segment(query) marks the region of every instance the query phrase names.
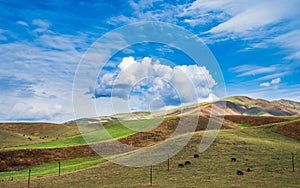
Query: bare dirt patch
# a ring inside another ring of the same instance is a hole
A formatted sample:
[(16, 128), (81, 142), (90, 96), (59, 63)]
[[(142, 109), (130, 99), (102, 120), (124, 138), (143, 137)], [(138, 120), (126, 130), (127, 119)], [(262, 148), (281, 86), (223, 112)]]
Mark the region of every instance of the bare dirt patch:
[(235, 115), (228, 115), (224, 116), (224, 119), (234, 123), (241, 124), (246, 124), (254, 126), (259, 126), (274, 123), (278, 123), (288, 121), (287, 119), (277, 117), (269, 116), (253, 116)]
[(294, 138), (298, 140), (300, 140), (300, 121), (294, 121), (296, 122), (292, 122), (278, 126), (274, 129), (275, 132), (286, 136)]

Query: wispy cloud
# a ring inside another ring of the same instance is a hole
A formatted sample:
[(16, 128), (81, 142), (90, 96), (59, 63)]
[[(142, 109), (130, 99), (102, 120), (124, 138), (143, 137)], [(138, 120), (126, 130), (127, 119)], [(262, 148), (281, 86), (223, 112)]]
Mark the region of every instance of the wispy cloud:
[(29, 26), (27, 22), (23, 21), (17, 21), (16, 24), (27, 27)]
[(175, 2), (166, 2), (159, 0), (150, 0), (152, 1), (145, 0), (137, 1), (137, 2), (133, 0), (129, 0), (129, 4), (132, 9), (132, 12), (130, 12), (130, 15), (119, 15), (111, 18), (106, 21), (110, 24), (116, 25), (132, 23), (140, 21), (160, 21), (172, 23), (177, 23), (178, 20), (177, 17), (182, 11), (182, 9), (187, 5), (183, 4), (178, 4)]
[(231, 18), (225, 22), (220, 24), (208, 31), (208, 32), (214, 34), (219, 33), (230, 34), (228, 33), (237, 34), (239, 38), (239, 36), (244, 35), (248, 35), (254, 31), (257, 31), (258, 28), (261, 29), (271, 24), (275, 24), (280, 22), (288, 18), (295, 16), (297, 12), (294, 6), (299, 3), (295, 2), (297, 1), (292, 1), (286, 4), (281, 1), (254, 1), (251, 3), (247, 1), (248, 8), (236, 14)]
[(300, 29), (295, 29), (297, 30), (294, 30), (284, 34), (282, 34), (268, 41), (270, 44), (277, 45), (281, 47), (290, 51), (291, 51), (290, 56), (289, 54), (286, 58), (290, 60), (291, 59), (300, 59), (300, 39), (299, 32), (300, 34)]
[(251, 65), (247, 64), (249, 65), (242, 65), (231, 68), (230, 71), (232, 71), (238, 73), (237, 77), (250, 76), (254, 76), (267, 73), (271, 73), (277, 71), (278, 67), (278, 65), (273, 65), (269, 67), (267, 67)]
[(1, 63), (0, 78), (0, 89), (4, 92), (1, 92), (0, 97), (7, 99), (9, 94), (11, 100), (6, 100), (0, 109), (3, 113), (0, 120), (12, 119), (19, 120), (29, 120), (64, 121), (68, 119), (73, 118), (72, 113), (72, 103), (71, 99), (72, 89), (72, 83), (77, 64), (78, 64), (82, 55), (79, 49), (87, 48), (85, 43), (86, 39), (86, 35), (77, 35), (75, 36), (57, 33), (48, 29), (49, 25), (39, 19), (38, 21), (33, 21), (39, 28), (43, 26), (44, 30), (40, 30), (40, 35), (34, 35), (32, 30), (28, 30), (29, 34), (32, 34), (33, 41), (24, 41), (0, 44), (0, 55), (2, 59)]
[(220, 23), (214, 26), (201, 34), (207, 43), (211, 43), (235, 39), (247, 41), (248, 45), (243, 49), (247, 50), (255, 48), (269, 48), (270, 46), (280, 48), (283, 50), (282, 54), (288, 54), (285, 59), (300, 59), (300, 47), (299, 26), (299, 22), (296, 18), (300, 16), (300, 2), (296, 0), (285, 2), (279, 0), (271, 1), (248, 0), (242, 1), (235, 1), (231, 0), (219, 1), (197, 0), (185, 9), (184, 15), (190, 17), (185, 21), (194, 27), (198, 24), (203, 25), (203, 21), (210, 21), (212, 20), (198, 16), (209, 13), (211, 14), (208, 14)]
[(186, 8), (185, 14), (193, 16), (202, 12), (215, 12), (219, 11), (224, 13), (228, 16), (227, 20), (223, 21), (219, 24), (209, 30), (208, 33), (217, 34), (221, 34), (225, 36), (231, 37), (233, 36), (227, 36), (230, 34), (236, 35), (236, 37), (243, 37), (257, 31), (257, 29), (262, 29), (266, 26), (278, 23), (286, 19), (291, 18), (298, 14), (298, 8), (299, 2), (295, 0), (292, 0), (287, 3), (285, 3), (279, 0), (271, 1), (248, 0), (244, 1), (236, 1), (230, 0), (220, 1), (196, 0), (191, 6)]
[(237, 77), (241, 77), (254, 76), (254, 77), (261, 76), (256, 80), (266, 80), (274, 78), (274, 77), (283, 76), (289, 73), (290, 72), (288, 67), (282, 69), (283, 65), (277, 64), (269, 66), (260, 66), (248, 64), (245, 65), (241, 65), (228, 69), (231, 71), (237, 73)]
[(7, 37), (5, 35), (9, 32), (6, 30), (0, 29), (0, 41), (6, 41), (7, 39)]
[(49, 28), (50, 24), (50, 23), (44, 20), (40, 19), (34, 19), (32, 22), (32, 24), (37, 26), (41, 28), (45, 28), (45, 29)]

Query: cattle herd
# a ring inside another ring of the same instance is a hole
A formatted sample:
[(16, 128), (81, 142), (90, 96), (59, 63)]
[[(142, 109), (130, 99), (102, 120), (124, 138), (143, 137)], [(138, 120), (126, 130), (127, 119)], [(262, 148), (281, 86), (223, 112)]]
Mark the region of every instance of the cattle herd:
[[(49, 138), (49, 136), (42, 136), (44, 137), (39, 137), (39, 139), (43, 139), (43, 140), (47, 138)], [(30, 141), (34, 140), (30, 137), (26, 138)], [(23, 138), (24, 137), (27, 135), (23, 134)], [(57, 140), (60, 138), (56, 137), (56, 141)]]
[[(184, 165), (183, 163), (180, 163), (178, 164), (178, 168), (184, 168), (184, 166), (192, 165), (191, 164), (191, 162), (189, 161), (185, 161)], [(237, 175), (242, 175), (240, 176), (244, 175), (243, 171), (239, 170), (237, 170)], [(232, 159), (231, 157), (231, 162), (237, 162), (237, 159), (233, 157)], [(199, 158), (199, 154), (194, 154), (194, 158)], [(247, 168), (246, 171), (249, 172), (251, 171), (250, 168)]]

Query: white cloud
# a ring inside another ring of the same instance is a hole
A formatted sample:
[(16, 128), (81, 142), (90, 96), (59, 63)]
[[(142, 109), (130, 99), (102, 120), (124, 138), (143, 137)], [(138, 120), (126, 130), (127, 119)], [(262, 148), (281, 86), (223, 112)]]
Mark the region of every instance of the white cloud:
[(203, 67), (195, 65), (180, 65), (172, 67), (161, 64), (158, 60), (154, 62), (151, 58), (146, 57), (140, 61), (135, 60), (133, 57), (124, 57), (122, 61), (119, 65), (119, 69), (115, 73), (109, 72), (100, 76), (98, 86), (95, 95), (100, 98), (107, 97), (107, 98), (116, 97), (125, 100), (129, 100), (132, 107), (136, 110), (148, 110), (151, 101), (162, 101), (160, 102), (154, 102), (155, 106), (159, 104), (169, 106), (174, 106), (187, 103), (195, 103), (199, 100), (211, 100), (215, 98), (212, 89), (217, 84), (206, 67)]
[(131, 56), (129, 57), (124, 57), (122, 61), (118, 66), (121, 70), (124, 70), (129, 67), (133, 64), (136, 63), (133, 57)]
[(41, 28), (49, 28), (50, 24), (50, 23), (44, 20), (38, 19), (34, 19), (33, 21), (32, 19), (32, 24), (37, 26)]
[(277, 79), (273, 79), (271, 82), (271, 84), (279, 84), (281, 82), (281, 78), (275, 78)]
[(267, 87), (271, 86), (270, 85), (270, 83), (268, 82), (263, 82), (265, 83), (261, 83), (260, 86)]
[[(47, 101), (30, 101), (30, 103), (24, 102), (20, 102), (15, 104), (9, 114), (9, 119), (35, 119), (42, 119), (46, 120), (50, 119), (53, 120), (58, 113), (59, 115), (62, 111), (62, 107), (63, 106), (55, 104), (57, 105), (50, 104), (45, 102)], [(42, 103), (43, 105), (40, 104)]]
[(49, 33), (49, 28), (51, 24), (47, 21), (39, 19), (34, 19), (36, 20), (32, 20), (32, 24), (38, 27), (34, 30), (33, 29), (33, 33), (43, 33), (48, 31)]
[(29, 26), (27, 22), (23, 21), (17, 21), (16, 24), (27, 27)]
[(260, 86), (265, 87), (270, 87), (271, 85), (275, 85), (276, 90), (277, 89), (277, 85), (281, 82), (281, 78), (276, 78), (274, 79), (273, 79), (269, 82), (265, 82), (260, 84)]

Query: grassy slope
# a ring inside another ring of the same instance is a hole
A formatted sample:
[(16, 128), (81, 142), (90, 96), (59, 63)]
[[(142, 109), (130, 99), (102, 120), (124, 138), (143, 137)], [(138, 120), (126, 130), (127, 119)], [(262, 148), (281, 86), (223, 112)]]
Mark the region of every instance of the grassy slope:
[[(93, 143), (111, 140), (111, 137), (116, 138), (122, 138), (133, 134), (140, 130), (146, 130), (156, 126), (158, 124), (163, 120), (161, 119), (145, 119), (143, 120), (130, 120), (121, 122), (119, 121), (113, 122), (109, 124), (105, 125), (105, 129), (102, 128), (92, 132), (84, 133), (84, 136), (80, 135), (70, 136), (72, 137), (60, 138), (59, 140), (55, 140), (50, 142), (39, 143), (35, 144), (19, 146), (15, 147), (7, 148), (6, 149), (15, 149), (38, 148), (52, 148), (72, 146), (81, 145), (87, 144), (86, 143), (85, 139), (87, 139), (89, 143)], [(106, 133), (109, 132), (110, 136)], [(94, 129), (96, 129), (95, 126)]]
[[(96, 157), (79, 158), (61, 161), (61, 174), (81, 169), (97, 164), (101, 163), (106, 160), (98, 156), (94, 156)], [(31, 168), (31, 176), (32, 178), (37, 177), (53, 175), (57, 175), (58, 173), (58, 162), (52, 162), (50, 163), (49, 163), (37, 166)], [(1, 172), (0, 175), (0, 180), (10, 180), (11, 178), (15, 179), (22, 178), (27, 178), (28, 176), (28, 168), (26, 168), (19, 171), (9, 171)]]
[[(171, 170), (166, 172), (166, 163), (155, 165), (153, 169), (153, 181), (155, 186), (160, 187), (262, 187), (297, 187), (300, 183), (299, 174), (300, 176), (300, 142), (278, 134), (273, 132), (275, 125), (262, 127), (237, 130), (226, 130), (220, 131), (218, 137), (210, 148), (201, 155), (199, 159), (193, 159), (193, 154), (197, 153), (200, 141), (203, 133), (199, 132), (195, 134), (189, 144), (179, 153), (175, 156), (171, 158)], [(32, 179), (32, 186), (41, 187), (147, 187), (149, 180), (149, 168), (131, 168), (117, 165), (106, 162), (91, 168), (69, 174), (65, 174), (60, 177), (55, 176), (42, 178), (36, 178)], [(0, 187), (26, 187), (26, 179), (19, 180), (0, 182)], [(295, 161), (296, 167), (296, 172), (291, 172), (291, 151), (296, 153)], [(182, 169), (177, 169), (177, 164), (186, 160), (190, 160), (193, 164)], [(236, 176), (236, 170), (243, 170), (246, 175), (242, 176)], [(235, 163), (230, 162), (230, 157), (235, 157), (239, 160)], [(252, 171), (248, 173), (244, 171), (249, 167)]]
[[(66, 124), (56, 125), (52, 129), (48, 129), (44, 130), (41, 127), (40, 131), (37, 125), (36, 127), (36, 123), (11, 123), (15, 125), (13, 126), (17, 128), (19, 124), (23, 129), (20, 130), (16, 129), (8, 129), (1, 126), (0, 127), (0, 148), (9, 147), (11, 147), (23, 145), (35, 144), (45, 142), (50, 142), (56, 139), (56, 137), (67, 137), (78, 134), (78, 129), (76, 125), (64, 125)], [(33, 136), (32, 134), (33, 130), (32, 132), (33, 127), (36, 131), (36, 132)], [(48, 138), (42, 139), (39, 138), (44, 136), (48, 136)], [(28, 140), (28, 137), (32, 138), (32, 142)], [(42, 127), (47, 126), (47, 124), (40, 126)], [(26, 127), (28, 127), (27, 130), (29, 131), (26, 131)]]

